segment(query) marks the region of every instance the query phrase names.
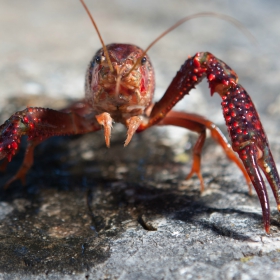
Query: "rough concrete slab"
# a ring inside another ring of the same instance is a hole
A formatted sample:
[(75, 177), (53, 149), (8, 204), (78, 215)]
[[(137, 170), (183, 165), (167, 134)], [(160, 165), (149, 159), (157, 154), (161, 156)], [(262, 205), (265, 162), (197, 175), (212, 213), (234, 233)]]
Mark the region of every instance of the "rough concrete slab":
[[(219, 148), (209, 138), (204, 149), (202, 170), (206, 186), (205, 192), (201, 196), (198, 179), (184, 180), (191, 167), (191, 149), (197, 136), (178, 129), (152, 129), (136, 136), (127, 148), (122, 147), (126, 132), (119, 126), (115, 126), (113, 135), (111, 149), (105, 147), (102, 132), (78, 137), (58, 137), (45, 142), (37, 148), (34, 166), (27, 177), (27, 184), (24, 188), (17, 181), (9, 190), (0, 192), (0, 279), (255, 279), (279, 279), (280, 267), (280, 230), (279, 218), (271, 193), (272, 223), (270, 236), (266, 235), (263, 228), (260, 206), (255, 194), (250, 197), (242, 175), (233, 164), (229, 163)], [(269, 138), (274, 156), (278, 165), (280, 147), (279, 134), (280, 100), (278, 96), (280, 63), (278, 59), (279, 33), (279, 6), (277, 1), (202, 1), (95, 1), (87, 0), (106, 43), (126, 42), (145, 47), (159, 34), (179, 19), (192, 13), (204, 11), (223, 12), (241, 21), (259, 41), (258, 46), (253, 46), (241, 32), (227, 23), (214, 19), (197, 19), (179, 28), (156, 45), (149, 53), (157, 72), (157, 87), (156, 98), (160, 97), (177, 70), (189, 54), (206, 50), (211, 51), (230, 65), (239, 73), (240, 81), (250, 93), (258, 108)], [(78, 0), (38, 1), (0, 0), (0, 99), (1, 121), (5, 120), (14, 112), (28, 105), (61, 108), (76, 98), (83, 97), (83, 83), (85, 68), (94, 52), (101, 46), (97, 37)], [(201, 113), (219, 124), (225, 130), (218, 97), (210, 98), (207, 87), (205, 83), (181, 102), (180, 109)], [(12, 176), (20, 165), (24, 150), (24, 144), (19, 153), (1, 176), (2, 185)]]

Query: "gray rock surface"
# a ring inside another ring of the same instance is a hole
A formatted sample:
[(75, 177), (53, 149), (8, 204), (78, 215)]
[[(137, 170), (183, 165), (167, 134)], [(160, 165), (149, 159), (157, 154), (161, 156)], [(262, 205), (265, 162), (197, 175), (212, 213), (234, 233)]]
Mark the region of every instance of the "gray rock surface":
[[(142, 134), (136, 135), (131, 143), (124, 150), (125, 129), (116, 125), (113, 132), (111, 149), (106, 149), (102, 132), (76, 137), (62, 137), (51, 139), (37, 147), (34, 166), (28, 175), (25, 188), (17, 181), (6, 191), (0, 191), (0, 279), (243, 279), (279, 279), (280, 267), (280, 224), (273, 197), (269, 191), (272, 213), (271, 235), (266, 235), (263, 229), (261, 211), (257, 195), (250, 196), (241, 173), (225, 156), (212, 140), (208, 139), (203, 153), (202, 168), (206, 190), (200, 195), (198, 178), (183, 180), (191, 168), (191, 152), (196, 136), (181, 129), (165, 128), (153, 128)], [(228, 23), (214, 18), (196, 19), (182, 26), (161, 40), (149, 53), (157, 73), (156, 99), (160, 98), (168, 84), (187, 56), (199, 51), (210, 51), (229, 64), (239, 75), (240, 81), (251, 95), (259, 111), (278, 167), (280, 160), (279, 120), (280, 116), (279, 79), (280, 65), (278, 57), (280, 38), (279, 1), (250, 0), (246, 1), (178, 1), (99, 1), (87, 0), (88, 4), (98, 25), (106, 43), (118, 42), (133, 43), (144, 48), (158, 35), (184, 16), (203, 11), (225, 13), (239, 20), (257, 38), (258, 46), (252, 45), (240, 31)], [(83, 82), (86, 65), (100, 44), (93, 28), (78, 0), (38, 1), (0, 0), (0, 116), (2, 122), (14, 112), (29, 105), (60, 108), (83, 96)], [(180, 103), (179, 108), (204, 115), (225, 129), (218, 96), (211, 98), (205, 82)], [(24, 150), (24, 143), (19, 153), (9, 165), (7, 171), (1, 175), (0, 184), (4, 184), (20, 166)]]

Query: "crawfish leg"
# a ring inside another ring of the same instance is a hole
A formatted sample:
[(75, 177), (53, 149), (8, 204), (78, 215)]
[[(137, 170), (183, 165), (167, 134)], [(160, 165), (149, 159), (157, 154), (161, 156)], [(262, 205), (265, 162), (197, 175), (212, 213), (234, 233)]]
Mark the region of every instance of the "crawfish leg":
[(4, 186), (4, 189), (6, 189), (15, 181), (19, 179), (21, 180), (22, 185), (25, 185), (26, 183), (26, 175), (29, 170), (33, 164), (34, 158), (34, 150), (37, 145), (43, 141), (29, 141), (26, 149), (24, 159), (22, 164), (16, 174), (7, 181)]
[(252, 194), (252, 184), (247, 172), (242, 163), (238, 158), (236, 154), (232, 149), (226, 138), (220, 130), (215, 124), (201, 116), (200, 115), (182, 112), (171, 111), (165, 116), (166, 117), (157, 124), (160, 125), (174, 125), (186, 128), (192, 131), (199, 133), (199, 137), (194, 147), (193, 156), (193, 165), (191, 171), (186, 179), (189, 179), (193, 174), (197, 174), (200, 180), (201, 184), (201, 191), (203, 191), (204, 186), (202, 177), (200, 171), (201, 152), (205, 139), (206, 134), (205, 133), (206, 128), (210, 130), (212, 138), (222, 147), (228, 158), (236, 164), (243, 174), (247, 182), (249, 189), (249, 193)]
[(23, 164), (17, 173), (6, 185), (6, 187), (12, 182), (17, 179), (21, 179), (24, 183), (26, 173), (32, 165), (33, 161), (33, 153), (35, 146), (44, 140), (52, 136), (78, 134), (99, 130), (101, 127), (96, 120), (95, 117), (90, 115), (82, 116), (74, 112), (63, 112), (42, 108), (30, 107), (11, 116), (5, 123), (0, 126), (0, 159), (7, 158), (10, 162), (12, 157), (16, 152), (22, 136), (27, 134), (29, 142), (23, 163)]
[(197, 141), (193, 149), (193, 162), (192, 167), (190, 173), (186, 176), (186, 180), (190, 178), (195, 174), (196, 174), (200, 181), (200, 191), (203, 192), (204, 190), (204, 183), (202, 175), (200, 170), (201, 168), (201, 153), (206, 137), (206, 127), (202, 124), (198, 122), (191, 120), (188, 119), (188, 114), (184, 113), (174, 112), (176, 111), (170, 111), (164, 119), (160, 121), (157, 125), (173, 125), (183, 127), (188, 129), (199, 134)]

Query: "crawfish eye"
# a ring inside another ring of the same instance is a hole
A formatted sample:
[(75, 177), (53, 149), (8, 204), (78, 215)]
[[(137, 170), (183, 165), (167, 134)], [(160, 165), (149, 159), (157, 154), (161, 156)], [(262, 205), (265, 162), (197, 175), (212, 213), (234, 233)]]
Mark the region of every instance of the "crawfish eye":
[(95, 62), (98, 64), (100, 64), (102, 60), (101, 56), (98, 56), (95, 58)]
[(144, 56), (141, 60), (141, 64), (143, 65), (147, 62), (147, 58), (145, 57)]

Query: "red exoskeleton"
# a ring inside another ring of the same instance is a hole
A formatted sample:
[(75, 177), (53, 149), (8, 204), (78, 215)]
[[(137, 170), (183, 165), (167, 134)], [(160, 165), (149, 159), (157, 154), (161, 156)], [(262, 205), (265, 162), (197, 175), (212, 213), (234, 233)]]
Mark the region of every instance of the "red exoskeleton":
[[(273, 191), (279, 212), (280, 210), (280, 180), (269, 146), (267, 138), (254, 105), (250, 97), (243, 87), (239, 84), (237, 75), (228, 65), (208, 52), (200, 52), (185, 61), (167, 89), (163, 97), (157, 103), (152, 103), (155, 85), (154, 76), (154, 71), (149, 58), (146, 53), (149, 48), (164, 35), (191, 17), (183, 19), (157, 38), (145, 51), (134, 45), (126, 44), (112, 44), (105, 46), (93, 19), (83, 1), (80, 0), (88, 13), (97, 31), (103, 47), (95, 54), (89, 65), (86, 73), (85, 94), (85, 99), (65, 109), (59, 111), (43, 108), (29, 107), (12, 115), (5, 123), (0, 126), (0, 160), (5, 158), (10, 161), (17, 150), (22, 136), (27, 135), (29, 140), (22, 166), (14, 176), (7, 182), (6, 187), (19, 178), (24, 183), (26, 174), (32, 165), (34, 148), (43, 141), (52, 136), (60, 135), (81, 134), (96, 131), (104, 128), (105, 142), (109, 148), (112, 123), (119, 122), (127, 126), (127, 136), (124, 146), (128, 145), (135, 132), (141, 132), (154, 125), (171, 125), (183, 127), (198, 133), (199, 136), (194, 148), (192, 169), (186, 179), (195, 174), (200, 178), (202, 192), (204, 188), (202, 176), (200, 170), (200, 155), (206, 136), (206, 129), (210, 129), (211, 135), (224, 150), (226, 154), (242, 171), (251, 191), (252, 183), (258, 195), (262, 208), (265, 231), (269, 234), (270, 226), (270, 217), (269, 202), (266, 187), (260, 172), (260, 168), (265, 175)], [(173, 111), (173, 106), (191, 91), (203, 78), (207, 78), (212, 96), (216, 92), (221, 96), (223, 113), (232, 143), (232, 147), (217, 127), (210, 121), (199, 115)], [(205, 13), (192, 16), (207, 16)], [(241, 160), (237, 158), (236, 152)]]

